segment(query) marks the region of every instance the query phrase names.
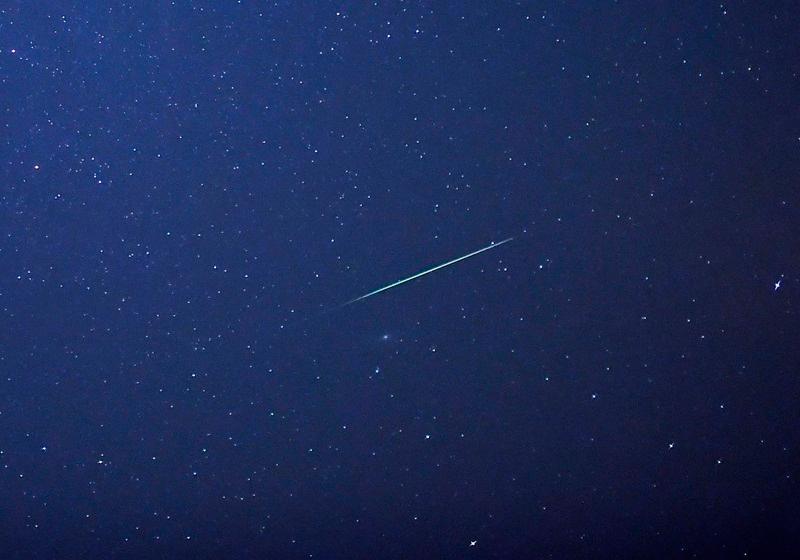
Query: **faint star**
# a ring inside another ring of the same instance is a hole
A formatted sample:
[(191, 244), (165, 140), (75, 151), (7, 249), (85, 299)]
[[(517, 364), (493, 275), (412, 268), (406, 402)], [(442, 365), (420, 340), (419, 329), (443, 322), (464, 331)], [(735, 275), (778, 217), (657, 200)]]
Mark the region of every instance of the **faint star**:
[(470, 547), (473, 547), (477, 545), (477, 541), (475, 540), (471, 540), (469, 544)]

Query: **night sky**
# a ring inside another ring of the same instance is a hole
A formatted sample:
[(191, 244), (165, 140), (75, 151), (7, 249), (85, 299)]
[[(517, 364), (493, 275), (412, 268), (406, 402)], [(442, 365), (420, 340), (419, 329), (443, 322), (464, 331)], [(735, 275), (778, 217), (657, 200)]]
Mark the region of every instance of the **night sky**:
[[(237, 1), (67, 2), (14, 0), (0, 8), (0, 558), (321, 558), (788, 558), (800, 545), (800, 12), (794, 2), (417, 2)], [(349, 305), (354, 298), (510, 237), (514, 240)]]

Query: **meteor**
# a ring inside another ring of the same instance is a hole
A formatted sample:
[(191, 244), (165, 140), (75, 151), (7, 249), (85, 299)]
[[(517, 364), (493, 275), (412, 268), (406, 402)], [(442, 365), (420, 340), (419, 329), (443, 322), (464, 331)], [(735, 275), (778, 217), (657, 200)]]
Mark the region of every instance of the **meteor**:
[(370, 297), (416, 279), (420, 277), (461, 261), (504, 244), (514, 239), (512, 236), (499, 242), (491, 244), (487, 246), (429, 269), (425, 270), (407, 278), (400, 280), (388, 285), (370, 292), (347, 302), (341, 305), (345, 306)]

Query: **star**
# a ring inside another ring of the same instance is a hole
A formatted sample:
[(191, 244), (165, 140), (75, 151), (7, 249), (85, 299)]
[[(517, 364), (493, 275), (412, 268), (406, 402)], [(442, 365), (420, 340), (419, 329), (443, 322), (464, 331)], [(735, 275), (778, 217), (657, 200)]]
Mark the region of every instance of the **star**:
[(476, 546), (477, 545), (477, 541), (475, 540), (473, 540), (469, 542), (469, 546), (472, 547)]

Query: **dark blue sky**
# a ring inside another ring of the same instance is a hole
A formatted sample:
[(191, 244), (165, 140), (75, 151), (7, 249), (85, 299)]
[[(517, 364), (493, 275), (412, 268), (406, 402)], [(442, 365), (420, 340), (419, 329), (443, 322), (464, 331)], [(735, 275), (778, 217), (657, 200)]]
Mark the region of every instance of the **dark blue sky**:
[[(784, 557), (799, 546), (800, 395), (800, 243), (800, 48), (797, 6), (789, 2), (693, 3), (549, 2), (160, 2), (7, 2), (0, 11), (0, 544), (3, 558), (699, 558)], [(514, 241), (351, 305), (341, 303), (513, 235)]]

